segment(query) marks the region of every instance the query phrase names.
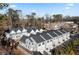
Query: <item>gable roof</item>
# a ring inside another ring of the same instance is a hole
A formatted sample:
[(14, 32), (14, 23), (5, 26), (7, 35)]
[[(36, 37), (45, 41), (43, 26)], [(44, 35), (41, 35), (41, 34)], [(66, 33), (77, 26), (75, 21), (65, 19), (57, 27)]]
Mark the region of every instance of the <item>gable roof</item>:
[(23, 35), (21, 39), (20, 40), (21, 42), (26, 43), (25, 41), (27, 41), (25, 40), (29, 38), (30, 37)]
[(63, 31), (63, 29), (59, 29), (59, 32), (60, 30), (63, 34), (67, 32)]
[(18, 27), (18, 28), (21, 32), (23, 29), (24, 28)]
[(61, 29), (64, 30), (62, 31), (69, 32), (69, 31), (65, 29)]
[(39, 43), (45, 41), (38, 33), (38, 35), (34, 35), (32, 33), (30, 37), (32, 37), (36, 43)]
[(65, 29), (59, 29), (59, 32), (60, 30), (63, 34), (69, 32)]
[(15, 31), (12, 30), (10, 33), (11, 34), (15, 34)]
[(4, 31), (7, 33), (10, 33), (10, 29), (8, 29)]
[(27, 29), (23, 28), (22, 32), (27, 32)]
[(13, 31), (12, 30), (16, 32), (19, 30), (22, 31), (24, 29), (20, 27), (16, 27), (18, 28), (13, 28), (9, 31)]
[[(28, 37), (26, 36), (22, 36), (21, 40), (19, 40), (25, 43), (25, 40), (28, 39), (32, 42), (34, 42), (31, 40), (33, 39), (36, 43), (40, 43), (46, 40), (52, 39), (52, 37), (57, 37), (59, 35), (64, 35), (61, 33), (65, 33), (67, 32), (62, 30), (64, 29), (61, 29), (57, 30), (50, 30), (44, 31), (41, 33), (36, 33), (36, 35), (32, 34)], [(48, 34), (49, 34), (49, 35), (48, 36)], [(31, 38), (32, 38), (32, 39), (31, 39)]]
[(31, 38), (28, 39), (32, 42), (33, 42)]
[(30, 37), (23, 35), (21, 39), (20, 40), (21, 42), (26, 43), (25, 41), (28, 39), (32, 42), (33, 42), (30, 38)]
[(62, 35), (58, 30), (54, 30), (54, 32), (58, 35)]
[(28, 28), (27, 27), (27, 32), (30, 33), (32, 29)]
[(51, 30), (47, 32), (53, 37), (56, 37), (57, 35), (53, 32), (55, 31)]
[(41, 37), (42, 36), (47, 40), (51, 39), (52, 38), (48, 35), (46, 34), (49, 32), (45, 31), (41, 33)]

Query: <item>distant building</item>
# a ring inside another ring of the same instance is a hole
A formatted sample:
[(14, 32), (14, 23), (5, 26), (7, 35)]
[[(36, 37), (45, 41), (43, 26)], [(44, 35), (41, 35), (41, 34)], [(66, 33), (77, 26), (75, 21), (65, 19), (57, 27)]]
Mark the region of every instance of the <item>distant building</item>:
[(48, 22), (50, 23), (45, 23), (44, 26), (45, 29), (49, 30), (53, 29), (54, 30), (58, 29), (63, 28), (67, 29), (69, 31), (74, 30), (72, 31), (77, 31), (78, 29), (78, 25), (76, 24), (72, 21), (67, 21), (63, 22), (56, 22), (52, 23)]

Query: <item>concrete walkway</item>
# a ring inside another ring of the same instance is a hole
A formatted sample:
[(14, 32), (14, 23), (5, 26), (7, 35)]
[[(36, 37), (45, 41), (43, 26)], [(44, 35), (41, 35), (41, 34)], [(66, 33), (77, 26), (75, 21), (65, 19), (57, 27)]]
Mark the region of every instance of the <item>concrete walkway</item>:
[(18, 48), (20, 51), (24, 53), (24, 55), (33, 55), (21, 47), (19, 45)]

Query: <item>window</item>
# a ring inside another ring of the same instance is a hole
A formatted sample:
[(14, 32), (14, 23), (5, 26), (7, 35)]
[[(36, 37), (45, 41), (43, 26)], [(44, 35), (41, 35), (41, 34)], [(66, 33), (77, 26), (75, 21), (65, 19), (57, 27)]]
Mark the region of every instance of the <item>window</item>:
[(33, 46), (33, 43), (32, 44)]
[(29, 44), (30, 46), (30, 43)]
[(41, 44), (37, 45), (40, 46), (41, 46)]
[(41, 44), (44, 45), (44, 42)]
[(55, 44), (52, 46), (55, 47)]
[(49, 41), (46, 42), (49, 43)]
[(51, 39), (50, 42), (52, 41)]
[(58, 42), (59, 44), (61, 43), (59, 42)]
[(65, 41), (64, 38), (63, 41)]
[(29, 49), (29, 46), (28, 47)]
[(48, 48), (45, 49), (48, 50)]

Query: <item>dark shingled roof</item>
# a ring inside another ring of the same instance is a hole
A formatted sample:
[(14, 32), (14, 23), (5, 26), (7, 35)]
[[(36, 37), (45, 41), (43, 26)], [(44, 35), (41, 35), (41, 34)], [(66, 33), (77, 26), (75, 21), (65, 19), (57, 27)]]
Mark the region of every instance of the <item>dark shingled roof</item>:
[(40, 35), (32, 35), (29, 37), (31, 37), (36, 41), (34, 42), (39, 43), (45, 41)]
[[(26, 39), (29, 39), (31, 42), (34, 42), (32, 41), (31, 36), (34, 40), (36, 43), (41, 43), (41, 42), (46, 41), (42, 37), (44, 37), (47, 40), (51, 39), (52, 37), (56, 37), (57, 35), (56, 34), (58, 34), (58, 35), (62, 35), (62, 33), (66, 33), (64, 32), (64, 29), (58, 29), (58, 30), (48, 30), (48, 31), (44, 31), (42, 33), (36, 33), (36, 35), (32, 34), (28, 37), (27, 36), (22, 36), (21, 40), (19, 40), (25, 43), (25, 41)], [(31, 28), (27, 28), (31, 30)], [(49, 33), (50, 35), (46, 34)], [(51, 35), (52, 37), (49, 36)], [(61, 34), (60, 32), (62, 32)], [(60, 30), (58, 31), (58, 30)], [(59, 31), (61, 31), (59, 32)], [(54, 32), (56, 32), (54, 33)], [(57, 33), (55, 34), (55, 33)], [(41, 36), (43, 36), (41, 37)]]
[(38, 35), (43, 34), (38, 32), (35, 34)]
[(15, 28), (10, 29), (14, 31), (16, 32), (17, 32), (17, 30), (19, 29)]
[(46, 34), (49, 32), (45, 31), (47, 32), (42, 32), (41, 35), (42, 36), (47, 40), (51, 39), (52, 38), (48, 35)]
[(57, 35), (53, 32), (55, 31), (51, 30), (47, 32), (53, 37), (56, 37)]
[(63, 31), (63, 29), (59, 29), (59, 32), (60, 30), (63, 34), (67, 32)]
[(18, 27), (18, 28), (21, 32), (23, 29), (24, 28)]
[(18, 28), (13, 28), (9, 31), (13, 31), (12, 30), (16, 32), (17, 32), (17, 30), (23, 31), (22, 30), (24, 29), (20, 27), (16, 27)]
[(29, 28), (27, 28), (27, 32), (30, 33), (31, 31), (31, 29)]
[(7, 33), (10, 33), (10, 30), (8, 29), (4, 31)]
[(24, 43), (25, 43), (25, 40), (28, 39), (32, 42), (33, 42), (30, 38), (30, 37), (23, 35), (21, 39), (19, 40)]
[(54, 30), (55, 33), (59, 35), (63, 35), (57, 30)]
[(69, 32), (68, 30), (64, 29), (63, 28), (64, 31)]
[(69, 32), (65, 29), (59, 29), (62, 33), (66, 33)]
[(36, 28), (32, 27), (32, 30), (36, 31)]
[(32, 39), (29, 38), (30, 41), (33, 42)]
[(25, 40), (29, 38), (30, 37), (28, 37), (24, 35), (23, 35), (21, 39), (20, 40), (21, 42), (26, 43)]
[(27, 30), (28, 34), (29, 33), (33, 30), (34, 31), (36, 31), (36, 28), (32, 27), (28, 27)]

